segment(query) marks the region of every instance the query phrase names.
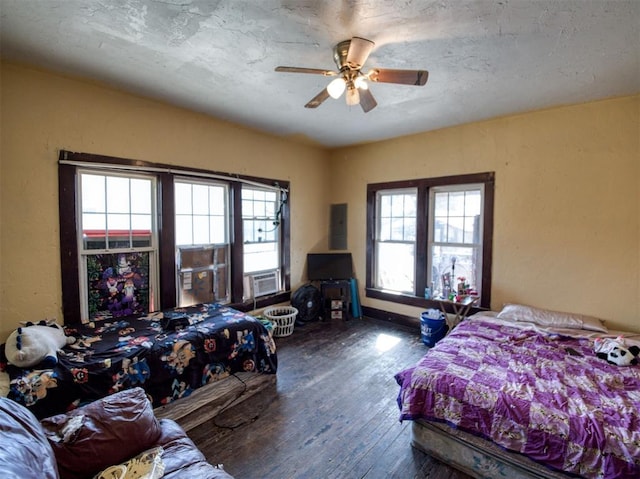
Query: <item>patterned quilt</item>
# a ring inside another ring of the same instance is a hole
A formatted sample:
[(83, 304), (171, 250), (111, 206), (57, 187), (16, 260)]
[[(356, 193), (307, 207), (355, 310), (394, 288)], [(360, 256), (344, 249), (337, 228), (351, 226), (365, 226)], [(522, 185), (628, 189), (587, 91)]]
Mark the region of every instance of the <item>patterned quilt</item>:
[(77, 338), (76, 343), (66, 346), (58, 355), (58, 364), (52, 368), (20, 368), (7, 364), (7, 371), (10, 377), (10, 389), (8, 397), (24, 405), (40, 418), (63, 412), (120, 390), (138, 386), (144, 389), (155, 407), (189, 396), (195, 389), (236, 372), (277, 373), (277, 360), (275, 344), (265, 325), (248, 314), (216, 304), (202, 304), (185, 308), (173, 309), (142, 317), (108, 318), (75, 327), (66, 327), (66, 333)]
[(597, 358), (593, 352), (593, 339), (586, 337), (573, 337), (527, 328), (488, 316), (477, 315), (459, 325), (423, 357), (416, 366), (399, 372), (395, 377), (401, 388), (399, 394), (400, 420), (425, 419), (439, 421), (491, 440), (508, 450), (519, 452), (550, 467), (588, 478), (640, 478), (640, 366), (619, 367)]

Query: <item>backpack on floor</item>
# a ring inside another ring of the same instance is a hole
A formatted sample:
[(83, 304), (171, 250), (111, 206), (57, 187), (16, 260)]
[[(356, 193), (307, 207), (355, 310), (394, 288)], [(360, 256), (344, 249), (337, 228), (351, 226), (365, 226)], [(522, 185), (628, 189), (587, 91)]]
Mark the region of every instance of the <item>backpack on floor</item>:
[(311, 284), (306, 284), (294, 292), (291, 298), (291, 305), (298, 310), (297, 321), (306, 322), (315, 321), (319, 320), (322, 310), (322, 299), (321, 294), (318, 288)]

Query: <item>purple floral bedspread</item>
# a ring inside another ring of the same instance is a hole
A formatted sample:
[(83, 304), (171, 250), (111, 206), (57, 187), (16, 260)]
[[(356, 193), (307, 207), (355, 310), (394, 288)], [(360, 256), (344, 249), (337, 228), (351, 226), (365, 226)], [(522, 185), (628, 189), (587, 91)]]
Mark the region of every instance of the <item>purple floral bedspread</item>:
[(400, 420), (426, 419), (440, 421), (491, 440), (504, 448), (524, 454), (537, 461), (553, 468), (589, 478), (640, 478), (640, 366), (621, 367), (612, 365), (594, 355), (592, 339), (563, 336), (519, 328), (496, 319), (478, 317), (460, 324), (424, 356), (417, 365), (397, 373), (395, 377), (401, 388), (399, 394)]

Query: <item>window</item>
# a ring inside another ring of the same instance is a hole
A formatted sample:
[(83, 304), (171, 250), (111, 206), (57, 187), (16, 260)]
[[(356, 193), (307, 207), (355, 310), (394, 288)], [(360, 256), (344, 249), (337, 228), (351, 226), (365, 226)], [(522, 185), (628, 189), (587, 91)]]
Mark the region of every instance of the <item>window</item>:
[(155, 224), (155, 178), (138, 175), (109, 174), (83, 169), (78, 176), (79, 203), (78, 230), (80, 234), (79, 248), (81, 309), (82, 317), (92, 319), (103, 316), (117, 317), (154, 311), (157, 307), (153, 299), (157, 284), (157, 238)]
[(374, 282), (376, 288), (381, 289), (412, 294), (415, 289), (416, 218), (417, 193), (415, 188), (407, 190), (393, 190), (381, 191), (377, 193), (377, 227), (375, 255), (376, 272)]
[(280, 288), (280, 219), (282, 203), (279, 193), (273, 189), (269, 190), (244, 185), (242, 189), (242, 213), (243, 235), (244, 291), (243, 299), (247, 299), (270, 294)]
[(454, 291), (458, 282), (465, 282), (481, 296), (482, 274), (482, 219), (484, 184), (436, 187), (431, 188), (429, 196), (429, 225), (431, 229), (429, 236), (427, 285), (431, 285), (433, 291), (446, 294), (444, 283), (448, 284), (449, 292)]
[(471, 175), (403, 181), (368, 185), (367, 216), (368, 243), (367, 254), (367, 296), (414, 305), (424, 305), (424, 289), (429, 286), (442, 293), (445, 284), (454, 289), (461, 276), (481, 296), (480, 305), (489, 308), (490, 296), (493, 218), (493, 195), (494, 173), (484, 173)]
[(273, 190), (266, 190), (243, 186), (242, 191), (242, 213), (244, 244), (244, 272), (249, 273), (279, 269), (279, 224), (277, 216), (279, 201), (277, 192)]
[[(65, 325), (99, 317), (115, 317), (204, 302), (219, 301), (245, 311), (289, 300), (290, 276), (288, 182), (205, 171), (117, 158), (61, 151), (59, 162), (59, 196), (63, 310)], [(245, 294), (245, 278), (264, 271), (276, 273), (269, 278), (259, 277), (260, 295)]]
[(210, 182), (195, 182), (178, 178), (175, 182), (175, 216), (177, 283), (177, 306), (186, 306), (200, 303), (216, 301), (226, 303), (230, 301), (229, 282), (230, 269), (229, 264), (230, 249), (229, 238), (229, 207), (228, 203), (229, 189), (227, 185)]

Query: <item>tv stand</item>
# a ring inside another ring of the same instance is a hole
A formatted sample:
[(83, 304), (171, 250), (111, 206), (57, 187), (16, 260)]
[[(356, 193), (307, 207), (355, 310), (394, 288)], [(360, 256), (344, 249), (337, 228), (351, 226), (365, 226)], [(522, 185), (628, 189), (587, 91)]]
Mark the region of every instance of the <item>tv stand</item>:
[(322, 298), (323, 319), (340, 319), (347, 320), (350, 318), (351, 298), (350, 290), (351, 290), (350, 280), (324, 280), (320, 282), (320, 287)]

